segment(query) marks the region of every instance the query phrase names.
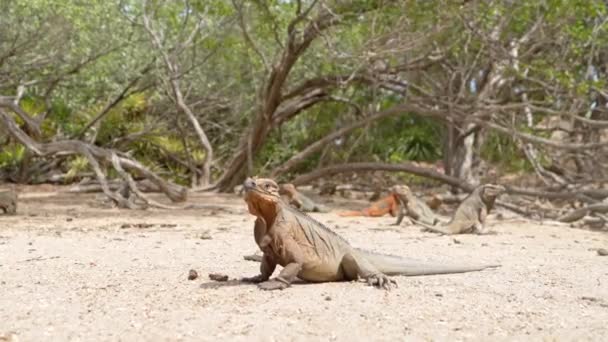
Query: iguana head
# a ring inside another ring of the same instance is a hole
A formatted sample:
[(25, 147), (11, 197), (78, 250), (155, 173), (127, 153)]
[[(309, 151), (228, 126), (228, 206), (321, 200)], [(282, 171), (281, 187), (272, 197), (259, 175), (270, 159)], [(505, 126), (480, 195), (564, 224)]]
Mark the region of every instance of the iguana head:
[(406, 185), (396, 185), (392, 187), (391, 186), (390, 190), (392, 194), (396, 195), (398, 200), (405, 202), (407, 202), (412, 195), (411, 189)]
[(296, 193), (297, 190), (296, 189), (294, 185), (289, 183), (284, 183), (286, 184), (281, 184), (278, 191), (280, 195), (286, 195), (290, 197), (293, 197)]
[(279, 193), (279, 187), (275, 181), (271, 179), (259, 178), (256, 177), (252, 178), (247, 178), (243, 184), (245, 192), (245, 200), (248, 205), (249, 212), (254, 215), (267, 217), (266, 216), (275, 213), (277, 204), (281, 201)]
[(396, 185), (392, 187), (391, 186), (390, 191), (393, 193), (400, 195), (408, 196), (412, 194), (411, 190), (410, 189), (407, 185)]
[(490, 208), (492, 207), (496, 198), (502, 194), (506, 190), (504, 186), (493, 184), (486, 184), (479, 186), (476, 190), (480, 190), (479, 194), (483, 202)]

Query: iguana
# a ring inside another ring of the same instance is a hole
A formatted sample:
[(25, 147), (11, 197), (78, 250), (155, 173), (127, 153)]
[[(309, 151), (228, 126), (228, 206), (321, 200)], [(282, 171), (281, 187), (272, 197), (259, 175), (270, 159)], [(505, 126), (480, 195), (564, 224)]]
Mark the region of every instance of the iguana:
[(367, 208), (357, 211), (348, 211), (342, 212), (337, 215), (341, 216), (361, 216), (378, 217), (386, 215), (387, 213), (394, 217), (396, 216), (399, 209), (399, 201), (394, 193), (392, 193), (387, 196), (371, 204), (371, 206)]
[[(243, 281), (258, 283), (260, 288), (264, 290), (286, 289), (297, 278), (311, 282), (322, 282), (356, 280), (360, 278), (365, 279), (368, 284), (387, 289), (396, 284), (395, 280), (387, 277), (391, 275), (404, 275), (409, 276), (468, 272), (481, 270), (499, 265), (475, 266), (452, 266), (435, 263), (428, 263), (400, 257), (375, 253), (352, 247), (344, 238), (306, 214), (286, 204), (277, 193), (278, 189), (277, 183), (271, 179), (247, 178), (244, 183), (245, 197), (249, 212), (256, 216), (254, 228), (254, 239), (263, 253), (259, 275), (249, 278), (243, 278)], [(270, 279), (277, 265), (284, 266), (278, 276)]]
[(431, 210), (427, 204), (416, 197), (407, 185), (396, 185), (391, 188), (391, 192), (395, 194), (400, 204), (398, 217), (396, 223), (393, 225), (400, 225), (404, 217), (407, 216), (417, 221), (430, 225), (434, 225), (441, 222), (438, 216)]
[(279, 186), (279, 194), (285, 197), (288, 203), (301, 210), (305, 212), (328, 212), (329, 210), (324, 206), (316, 203), (311, 199), (301, 193), (297, 190), (293, 184), (286, 183)]
[(11, 190), (5, 191), (0, 191), (0, 209), (6, 214), (12, 215), (16, 214), (17, 206), (17, 195), (15, 191)]
[(491, 184), (486, 184), (477, 187), (463, 200), (457, 208), (451, 220), (444, 225), (439, 225), (431, 226), (422, 222), (415, 222), (425, 227), (421, 230), (449, 235), (456, 234), (470, 233), (483, 234), (493, 234), (484, 227), (486, 218), (493, 207), (495, 201), (498, 196), (506, 190), (503, 186)]

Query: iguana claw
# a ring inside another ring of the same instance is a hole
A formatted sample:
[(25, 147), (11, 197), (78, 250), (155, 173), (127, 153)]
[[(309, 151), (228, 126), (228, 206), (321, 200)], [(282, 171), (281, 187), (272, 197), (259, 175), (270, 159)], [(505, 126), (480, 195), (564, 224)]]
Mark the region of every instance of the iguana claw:
[(396, 281), (383, 274), (377, 274), (379, 275), (374, 275), (368, 278), (367, 279), (367, 284), (371, 286), (375, 286), (386, 290), (391, 290), (392, 287), (398, 287), (398, 285)]
[(258, 284), (258, 287), (263, 290), (269, 291), (274, 290), (282, 290), (288, 287), (289, 287), (289, 285), (281, 281), (274, 279), (266, 281), (265, 281)]

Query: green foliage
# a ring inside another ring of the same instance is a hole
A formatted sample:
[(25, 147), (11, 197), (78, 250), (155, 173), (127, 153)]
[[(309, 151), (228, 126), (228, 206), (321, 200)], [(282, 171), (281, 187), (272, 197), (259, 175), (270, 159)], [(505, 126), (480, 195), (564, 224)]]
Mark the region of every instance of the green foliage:
[(2, 146), (2, 149), (0, 149), (0, 168), (5, 169), (11, 169), (17, 167), (24, 157), (26, 151), (23, 145), (13, 144)]
[(376, 139), (372, 140), (373, 154), (378, 155), (380, 160), (388, 160), (392, 162), (417, 161), (433, 161), (439, 159), (441, 148), (441, 136), (440, 126), (436, 123), (428, 119), (421, 118), (411, 114), (406, 114), (395, 118), (386, 119), (373, 129), (371, 135), (384, 137), (381, 139)]
[(501, 167), (510, 172), (526, 171), (527, 172), (533, 171), (533, 167), (520, 149), (510, 136), (496, 132), (492, 132), (487, 134), (484, 145), (482, 146), (481, 153), (481, 157), (493, 164)]
[(70, 159), (67, 164), (68, 170), (66, 173), (65, 182), (69, 182), (75, 178), (79, 174), (89, 169), (89, 163), (86, 157), (81, 156), (77, 156)]

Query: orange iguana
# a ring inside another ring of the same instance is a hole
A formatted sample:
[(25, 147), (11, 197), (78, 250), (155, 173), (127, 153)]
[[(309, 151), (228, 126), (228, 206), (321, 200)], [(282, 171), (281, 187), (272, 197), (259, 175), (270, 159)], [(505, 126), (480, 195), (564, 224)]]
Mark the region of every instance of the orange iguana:
[(363, 209), (359, 211), (348, 211), (339, 213), (340, 216), (361, 216), (378, 217), (386, 215), (387, 213), (394, 217), (396, 216), (399, 209), (399, 201), (395, 194), (391, 192), (389, 195), (371, 204), (371, 206), (367, 208)]
[[(478, 266), (462, 266), (423, 262), (396, 256), (375, 253), (352, 247), (344, 238), (304, 213), (286, 204), (278, 194), (278, 184), (270, 179), (247, 178), (244, 183), (245, 197), (249, 212), (256, 217), (254, 228), (254, 239), (263, 253), (259, 275), (249, 278), (243, 278), (243, 281), (258, 283), (260, 288), (264, 290), (286, 289), (297, 278), (311, 282), (348, 281), (363, 278), (368, 284), (389, 290), (396, 282), (388, 275), (404, 275), (409, 276), (454, 273), (477, 271), (498, 265)], [(284, 266), (278, 276), (270, 279), (277, 265)]]
[(286, 183), (288, 184), (281, 184), (279, 187), (279, 194), (283, 196), (289, 204), (305, 212), (328, 212), (329, 210), (324, 206), (316, 203), (311, 199), (301, 193), (297, 190), (293, 184)]
[(16, 214), (17, 206), (17, 195), (14, 190), (10, 190), (6, 191), (0, 191), (0, 210), (1, 210), (6, 214), (12, 215)]
[(415, 222), (425, 227), (421, 231), (428, 231), (447, 235), (468, 233), (485, 234), (493, 234), (487, 230), (484, 225), (487, 216), (491, 210), (497, 197), (506, 190), (503, 186), (491, 184), (486, 184), (476, 187), (460, 204), (457, 208), (451, 220), (447, 223), (443, 225), (437, 225), (431, 226), (422, 222)]

